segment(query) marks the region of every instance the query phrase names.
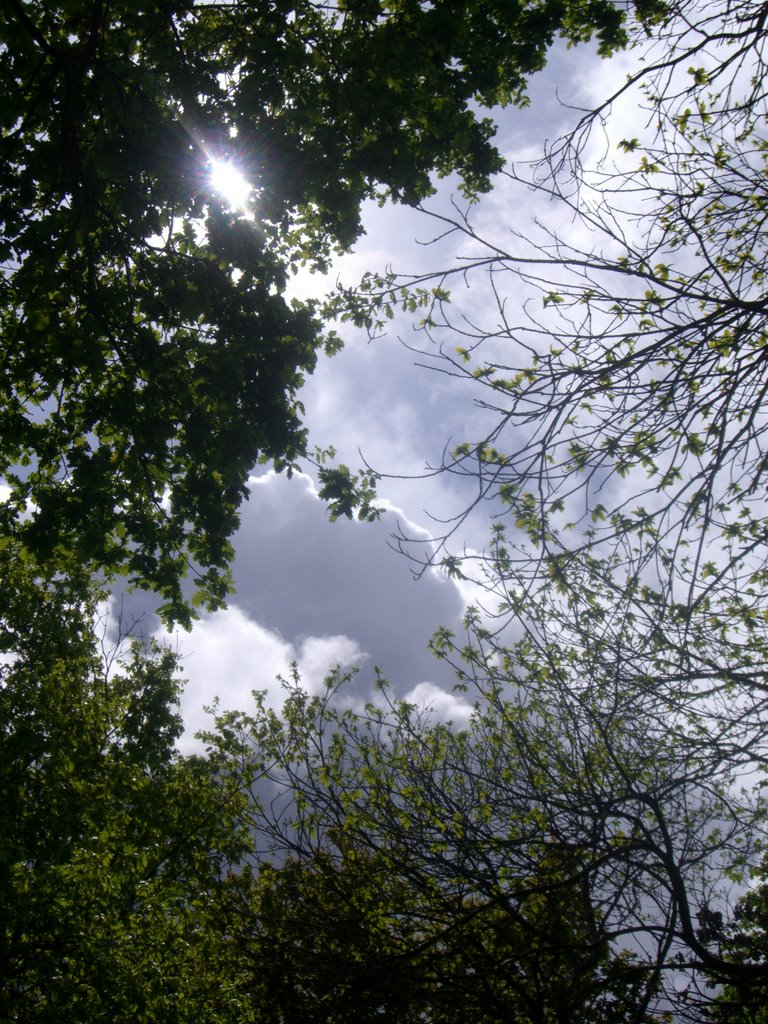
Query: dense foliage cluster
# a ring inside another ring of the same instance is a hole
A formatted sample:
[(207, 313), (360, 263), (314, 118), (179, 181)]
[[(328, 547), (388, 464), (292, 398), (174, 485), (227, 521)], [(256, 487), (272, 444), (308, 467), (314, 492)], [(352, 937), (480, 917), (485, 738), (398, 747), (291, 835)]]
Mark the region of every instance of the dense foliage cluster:
[(180, 1021), (245, 1019), (224, 937), (223, 871), (247, 849), (243, 796), (216, 776), (209, 762), (181, 758), (173, 748), (181, 726), (175, 706), (179, 682), (169, 651), (136, 649), (119, 665), (106, 663), (94, 632), (95, 613), (86, 580), (43, 579), (19, 549), (9, 546), (0, 555), (3, 583), (0, 605), (3, 649), (13, 655), (0, 669), (0, 1013), (8, 1021)]
[[(12, 495), (2, 504), (1, 535), (18, 537), (40, 558), (57, 559), (64, 551), (104, 572), (123, 571), (167, 600), (167, 616), (185, 619), (178, 580), (194, 567), (202, 599), (216, 603), (226, 592), (230, 545), (249, 473), (258, 459), (289, 468), (308, 452), (298, 391), (323, 344), (334, 349), (312, 302), (293, 302), (284, 295), (288, 276), (300, 261), (323, 267), (332, 251), (349, 247), (359, 235), (361, 202), (371, 196), (415, 203), (432, 191), (430, 173), (460, 172), (469, 195), (485, 190), (500, 164), (490, 120), (478, 116), (476, 103), (522, 102), (527, 76), (541, 66), (556, 33), (574, 42), (598, 32), (606, 52), (625, 40), (621, 16), (609, 0), (573, 0), (488, 8), (471, 3), (327, 5), (308, 2), (60, 2), (13, 0), (0, 11), (0, 77), (4, 96), (0, 117), (0, 313), (4, 343), (0, 400), (0, 471)], [(232, 209), (207, 186), (212, 160), (238, 162), (255, 187), (252, 217)], [(344, 475), (333, 483), (355, 487)]]

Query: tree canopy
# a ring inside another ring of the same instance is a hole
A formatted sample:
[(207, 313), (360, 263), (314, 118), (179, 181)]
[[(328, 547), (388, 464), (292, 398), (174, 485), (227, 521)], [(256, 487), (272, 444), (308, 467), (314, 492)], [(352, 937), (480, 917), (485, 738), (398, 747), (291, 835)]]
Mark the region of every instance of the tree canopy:
[[(764, 960), (727, 939), (762, 896), (731, 909), (760, 864), (765, 837), (766, 669), (768, 662), (766, 443), (765, 49), (768, 8), (764, 3), (669, 3), (628, 80), (535, 163), (506, 169), (506, 197), (521, 197), (542, 212), (536, 224), (490, 233), (477, 227), (483, 209), (432, 214), (441, 238), (456, 237), (458, 259), (417, 277), (369, 274), (361, 289), (339, 293), (348, 315), (377, 332), (389, 317), (421, 307), (416, 346), (423, 361), (468, 383), (491, 423), (489, 431), (450, 448), (438, 469), (472, 481), (472, 507), (449, 519), (434, 556), (449, 573), (474, 579), (486, 588), (488, 619), (470, 618), (468, 639), (441, 632), (434, 647), (472, 681), (495, 679), (502, 693), (524, 692), (531, 738), (549, 721), (553, 729), (533, 792), (548, 793), (548, 772), (556, 776), (546, 828), (568, 812), (573, 844), (587, 856), (599, 893), (615, 893), (604, 926), (635, 935), (662, 977), (675, 978), (666, 995), (695, 1020), (714, 996), (706, 981), (716, 979), (748, 1011), (764, 999)], [(481, 553), (451, 547), (468, 512), (485, 507), (493, 520), (489, 545)], [(680, 999), (681, 976), (687, 977), (687, 1011)], [(450, 293), (468, 282), (470, 299)]]
[[(737, 764), (760, 764), (765, 741), (766, 604), (765, 395), (766, 302), (764, 80), (767, 9), (759, 4), (672, 3), (635, 75), (535, 165), (506, 172), (510, 181), (559, 206), (572, 217), (573, 233), (558, 233), (542, 222), (526, 237), (516, 231), (484, 241), (473, 227), (472, 214), (439, 224), (481, 248), (481, 254), (415, 280), (369, 276), (363, 296), (351, 294), (351, 315), (376, 326), (380, 313), (398, 303), (425, 307), (423, 355), (441, 369), (471, 382), (494, 423), (487, 435), (464, 442), (448, 453), (443, 469), (477, 481), (477, 504), (486, 500), (494, 518), (490, 545), (481, 556), (445, 555), (447, 571), (476, 576), (499, 601), (490, 611), (517, 625), (542, 652), (572, 650), (575, 658), (611, 666), (625, 691), (642, 692), (650, 686), (670, 715), (689, 714), (704, 745), (717, 735), (720, 752)], [(452, 316), (449, 286), (453, 278), (478, 282), (485, 274), (493, 322)], [(609, 109), (634, 87), (646, 105), (636, 125), (613, 125)], [(609, 148), (587, 165), (592, 137), (602, 123)], [(443, 539), (444, 550), (461, 514)]]
[(740, 964), (763, 968), (763, 983), (757, 986), (745, 984), (738, 978), (719, 989), (713, 1007), (713, 1019), (718, 1022), (732, 1021), (736, 1024), (761, 1024), (765, 1021), (768, 989), (768, 973), (765, 969), (768, 965), (768, 906), (766, 900), (765, 863), (756, 873), (756, 885), (738, 901), (732, 921), (726, 923), (721, 913), (715, 913), (708, 922), (710, 930), (715, 934), (730, 957)]
[(3, 663), (0, 672), (0, 1013), (8, 1021), (144, 1021), (247, 1020), (247, 1008), (239, 999), (236, 964), (226, 939), (226, 877), (248, 845), (242, 818), (243, 797), (216, 776), (215, 767), (199, 758), (182, 759), (173, 747), (181, 727), (177, 705), (179, 684), (173, 656), (166, 650), (137, 648), (105, 660), (93, 628), (94, 609), (86, 581), (42, 580), (22, 553), (10, 546), (0, 555), (3, 583), (0, 612)]
[[(186, 618), (178, 579), (194, 567), (202, 599), (216, 604), (226, 591), (230, 545), (248, 474), (258, 459), (291, 468), (308, 450), (298, 389), (323, 345), (333, 351), (339, 341), (324, 331), (314, 303), (290, 300), (284, 291), (292, 269), (301, 262), (323, 267), (333, 250), (350, 247), (361, 230), (360, 207), (366, 197), (416, 203), (432, 191), (431, 174), (460, 173), (468, 195), (484, 191), (501, 164), (490, 120), (477, 115), (477, 103), (524, 102), (527, 77), (545, 63), (547, 49), (558, 34), (574, 43), (596, 34), (604, 54), (625, 43), (624, 16), (610, 0), (549, 0), (531, 5), (396, 2), (328, 5), (310, 2), (61, 2), (10, 0), (0, 10), (0, 77), (4, 96), (0, 117), (0, 309), (3, 337), (0, 474), (11, 492), (1, 509), (2, 536), (15, 536), (42, 559), (72, 555), (106, 573), (120, 571), (163, 597), (168, 617)], [(249, 216), (231, 207), (209, 187), (211, 165), (232, 160), (254, 186)], [(331, 491), (353, 488), (355, 480), (330, 476)]]
[[(323, 694), (311, 698), (294, 679), (280, 715), (269, 709), (260, 695), (254, 714), (223, 714), (208, 739), (222, 769), (249, 796), (248, 815), (253, 835), (252, 880), (244, 873), (247, 910), (238, 921), (251, 970), (253, 998), (281, 1019), (380, 1019), (382, 1009), (399, 1020), (514, 1022), (521, 1024), (644, 1021), (658, 986), (657, 964), (625, 948), (640, 920), (631, 920), (631, 905), (658, 868), (649, 849), (647, 865), (631, 867), (630, 849), (641, 839), (632, 823), (624, 844), (616, 844), (619, 822), (633, 823), (646, 792), (661, 784), (637, 751), (638, 793), (623, 793), (594, 728), (563, 735), (560, 708), (532, 688), (508, 700), (478, 672), (477, 709), (466, 731), (451, 727), (404, 703), (389, 703), (383, 682), (376, 703), (358, 711), (338, 709), (346, 678), (332, 675)], [(601, 823), (580, 788), (616, 786), (617, 815)], [(605, 883), (615, 871), (616, 889)], [(606, 850), (617, 845), (610, 863)]]

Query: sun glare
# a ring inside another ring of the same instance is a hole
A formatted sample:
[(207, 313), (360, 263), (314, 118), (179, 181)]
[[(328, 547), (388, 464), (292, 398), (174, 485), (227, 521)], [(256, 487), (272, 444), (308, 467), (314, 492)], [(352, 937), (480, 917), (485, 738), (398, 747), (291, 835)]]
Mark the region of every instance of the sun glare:
[(211, 160), (210, 183), (212, 188), (219, 193), (229, 206), (234, 209), (245, 209), (253, 191), (252, 186), (240, 171), (229, 161)]

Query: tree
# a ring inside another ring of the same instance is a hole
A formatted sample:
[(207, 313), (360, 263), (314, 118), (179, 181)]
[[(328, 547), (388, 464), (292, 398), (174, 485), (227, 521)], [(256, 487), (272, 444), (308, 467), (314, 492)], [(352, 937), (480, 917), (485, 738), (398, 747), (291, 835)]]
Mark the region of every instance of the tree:
[[(742, 767), (728, 751), (701, 741), (694, 715), (683, 705), (674, 716), (656, 695), (651, 678), (643, 688), (616, 678), (613, 665), (586, 651), (550, 641), (546, 651), (525, 636), (513, 646), (495, 639), (474, 615), (469, 618), (466, 644), (445, 632), (435, 640), (437, 654), (454, 660), (462, 683), (475, 697), (474, 713), (466, 731), (433, 721), (410, 705), (383, 700), (358, 711), (339, 709), (339, 677), (333, 677), (323, 695), (311, 698), (295, 683), (279, 716), (258, 701), (256, 713), (223, 715), (209, 741), (237, 784), (249, 795), (257, 890), (267, 876), (266, 912), (257, 898), (245, 918), (254, 976), (282, 991), (288, 977), (302, 976), (302, 997), (342, 1012), (342, 992), (375, 1008), (387, 997), (441, 1021), (466, 1012), (487, 1020), (645, 1020), (711, 1003), (715, 992), (702, 993), (709, 977), (738, 989), (744, 999), (759, 1000), (766, 980), (762, 961), (732, 955), (722, 942), (733, 897), (761, 856), (765, 840), (766, 800), (741, 784)], [(265, 961), (280, 948), (282, 971), (270, 976)], [(399, 979), (388, 991), (386, 977)]]
[(261, 865), (241, 909), (236, 936), (250, 970), (249, 993), (262, 1019), (322, 1021), (347, 1019), (452, 1022), (462, 1020), (528, 1022), (589, 1020), (602, 1022), (626, 1020), (638, 997), (638, 973), (626, 959), (608, 957), (604, 945), (578, 949), (573, 939), (583, 923), (583, 908), (577, 894), (532, 897), (523, 915), (481, 900), (459, 902), (426, 893), (399, 875), (394, 878), (383, 857), (355, 852), (352, 845), (338, 861), (321, 856), (293, 858), (279, 868)]
[[(424, 356), (444, 371), (475, 382), (481, 407), (499, 415), (488, 436), (457, 446), (443, 469), (479, 480), (481, 498), (501, 505), (518, 536), (531, 545), (509, 564), (518, 584), (568, 567), (570, 555), (617, 556), (626, 579), (656, 576), (663, 601), (716, 599), (717, 592), (748, 594), (760, 581), (747, 575), (761, 543), (762, 425), (765, 251), (762, 187), (766, 171), (766, 144), (761, 134), (766, 97), (759, 91), (768, 17), (765, 5), (730, 2), (723, 11), (704, 2), (676, 4), (637, 75), (530, 169), (505, 170), (504, 177), (562, 205), (588, 233), (588, 249), (539, 225), (525, 237), (511, 230), (511, 246), (477, 236), (469, 212), (455, 221), (432, 213), (441, 228), (484, 248), (481, 255), (415, 279), (367, 276), (362, 292), (341, 292), (348, 316), (380, 328), (381, 312), (416, 303), (426, 308)], [(581, 164), (594, 124), (631, 85), (643, 89), (651, 122), (650, 137), (615, 139), (621, 162), (606, 153), (594, 169)], [(488, 276), (495, 322), (486, 329), (468, 319), (451, 320), (449, 281), (460, 274), (480, 287), (479, 274)], [(517, 307), (504, 289), (505, 275), (525, 300)], [(750, 611), (733, 608), (728, 617), (751, 620)], [(502, 573), (492, 564), (489, 577), (496, 583)]]
[[(541, 757), (537, 787), (552, 795), (555, 820), (570, 821), (563, 839), (585, 853), (597, 893), (612, 893), (604, 921), (614, 937), (633, 933), (662, 977), (679, 969), (695, 986), (708, 976), (739, 990), (745, 1006), (764, 997), (762, 964), (729, 957), (720, 942), (731, 926), (727, 911), (759, 862), (765, 837), (766, 669), (767, 665), (765, 440), (766, 300), (764, 82), (768, 5), (672, 2), (652, 32), (635, 75), (534, 166), (505, 172), (512, 183), (562, 207), (574, 232), (560, 235), (544, 223), (484, 241), (474, 226), (476, 213), (436, 218), (440, 228), (472, 243), (471, 257), (416, 279), (369, 275), (361, 292), (340, 294), (350, 316), (374, 330), (395, 307), (422, 306), (423, 355), (440, 370), (472, 382), (480, 406), (495, 419), (490, 431), (453, 449), (439, 468), (471, 478), (494, 518), (490, 543), (480, 557), (447, 547), (464, 518), (451, 519), (434, 557), (451, 573), (473, 575), (487, 587), (493, 627), (472, 619), (468, 644), (439, 633), (435, 647), (464, 673), (497, 679), (499, 689), (524, 687), (526, 708), (554, 724)], [(484, 274), (493, 321), (452, 314), (451, 280), (477, 283)], [(611, 122), (610, 108), (634, 88), (647, 107), (635, 126)], [(589, 162), (598, 125), (610, 146)], [(722, 919), (722, 934), (707, 924)]]
[[(762, 1024), (766, 1019), (766, 989), (765, 970), (768, 948), (767, 940), (768, 908), (766, 901), (765, 864), (755, 874), (756, 885), (738, 901), (733, 921), (729, 927), (725, 927), (722, 919), (716, 919), (713, 924), (724, 949), (731, 958), (742, 964), (763, 966), (763, 985), (750, 986), (731, 981), (722, 988), (714, 1001), (713, 1016), (714, 1021), (732, 1021), (736, 1024)], [(721, 979), (716, 976), (709, 982), (711, 986), (717, 985)]]
[[(679, 926), (668, 921), (678, 874), (694, 899), (700, 885), (702, 858), (718, 859), (732, 837), (716, 839), (714, 823), (728, 799), (715, 785), (696, 813), (687, 804), (691, 786), (704, 778), (705, 766), (689, 766), (687, 779), (667, 779), (664, 739), (648, 729), (634, 744), (622, 733), (617, 711), (566, 708), (559, 694), (518, 676), (510, 693), (510, 676), (476, 656), (477, 704), (468, 730), (459, 732), (403, 703), (388, 704), (385, 688), (379, 706), (339, 711), (340, 676), (330, 678), (325, 694), (311, 698), (294, 681), (281, 714), (267, 709), (258, 694), (255, 714), (224, 714), (207, 741), (249, 797), (255, 879), (245, 897), (245, 935), (238, 940), (250, 955), (256, 1004), (282, 1007), (286, 1018), (344, 1019), (354, 1004), (363, 1018), (386, 1010), (400, 1019), (548, 1022), (573, 1021), (645, 1021), (656, 1002), (670, 942), (679, 942)], [(664, 848), (664, 832), (678, 826), (690, 815), (683, 838), (673, 851)], [(620, 764), (618, 742), (629, 749), (633, 761)], [(648, 893), (654, 903), (638, 907)]]
[[(473, 227), (473, 215), (437, 218), (441, 232), (452, 232), (483, 250), (448, 269), (414, 279), (368, 276), (363, 293), (341, 293), (349, 315), (376, 329), (397, 304), (425, 307), (423, 355), (443, 371), (472, 382), (494, 423), (489, 433), (453, 448), (441, 468), (477, 482), (477, 504), (488, 501), (495, 519), (488, 551), (476, 560), (445, 548), (464, 516), (452, 519), (440, 545), (447, 571), (477, 575), (500, 601), (492, 610), (514, 621), (545, 649), (553, 635), (610, 662), (627, 690), (641, 690), (652, 678), (660, 709), (695, 711), (704, 744), (715, 735), (722, 755), (744, 765), (761, 760), (765, 739), (766, 602), (765, 411), (766, 365), (765, 124), (766, 5), (733, 1), (723, 5), (702, 2), (669, 3), (647, 42), (636, 73), (536, 164), (504, 172), (510, 182), (560, 206), (574, 221), (573, 235), (560, 235), (542, 223), (525, 233), (484, 240)], [(458, 275), (480, 288), (485, 274), (494, 323), (452, 316), (448, 285)], [(609, 114), (614, 103), (639, 93), (647, 108), (637, 125), (618, 134)], [(608, 146), (588, 165), (597, 125), (604, 127)]]
[(423, 1018), (425, 979), (414, 974), (412, 959), (408, 956), (407, 937), (413, 935), (413, 907), (407, 886), (387, 872), (386, 865), (375, 857), (350, 857), (340, 864), (320, 855), (311, 859), (291, 858), (277, 868), (265, 862), (252, 872), (244, 871), (236, 881), (240, 900), (233, 930), (235, 943), (241, 951), (248, 979), (244, 987), (261, 1021), (303, 1020), (317, 1022), (335, 1020), (376, 1021), (384, 1017), (410, 1023)]
[[(449, 269), (414, 279), (368, 276), (362, 293), (341, 293), (348, 315), (377, 328), (381, 311), (415, 302), (426, 308), (424, 356), (445, 372), (470, 380), (481, 393), (478, 404), (498, 417), (490, 433), (455, 447), (442, 468), (475, 480), (497, 519), (489, 552), (478, 573), (514, 615), (552, 580), (565, 595), (571, 577), (583, 587), (589, 575), (601, 580), (602, 598), (644, 624), (646, 634), (662, 631), (664, 648), (682, 658), (687, 620), (694, 614), (730, 639), (738, 681), (757, 694), (764, 663), (764, 492), (765, 252), (763, 184), (767, 168), (762, 80), (768, 11), (764, 5), (735, 2), (714, 6), (705, 2), (673, 4), (637, 74), (530, 170), (507, 170), (506, 178), (564, 206), (590, 241), (583, 247), (539, 224), (526, 237), (511, 231), (512, 246), (478, 237), (469, 214), (453, 221), (434, 214), (443, 231), (451, 231), (485, 250)], [(650, 126), (639, 138), (614, 139), (620, 157), (605, 154), (593, 169), (582, 163), (594, 123), (632, 86), (643, 90)], [(470, 319), (452, 321), (448, 285), (454, 275), (477, 281), (486, 274), (496, 321), (486, 328)], [(472, 572), (472, 559), (453, 552), (444, 564), (453, 571)], [(524, 301), (514, 305), (503, 286), (506, 276)], [(440, 551), (463, 519), (452, 519)], [(579, 588), (578, 601), (583, 607), (590, 594)], [(714, 666), (699, 664), (705, 679)]]
[[(603, 54), (624, 43), (623, 15), (610, 0), (572, 0), (519, 5), (381, 3), (341, 4), (175, 0), (108, 3), (7, 0), (0, 13), (0, 72), (5, 98), (0, 119), (0, 258), (3, 268), (0, 306), (4, 341), (0, 472), (12, 492), (2, 508), (2, 531), (45, 560), (72, 552), (76, 562), (122, 573), (163, 596), (166, 616), (188, 621), (178, 582), (192, 566), (203, 600), (216, 604), (226, 591), (226, 569), (248, 473), (259, 459), (287, 469), (308, 453), (298, 391), (320, 348), (335, 351), (339, 339), (324, 334), (316, 304), (286, 298), (288, 276), (300, 261), (324, 268), (332, 251), (349, 247), (360, 232), (360, 205), (368, 197), (415, 203), (431, 192), (430, 173), (460, 172), (468, 195), (484, 191), (500, 163), (490, 121), (476, 116), (474, 103), (524, 102), (526, 78), (544, 64), (547, 48), (558, 33), (573, 43), (597, 34)], [(232, 208), (207, 185), (215, 161), (238, 163), (254, 185), (250, 216)], [(326, 467), (320, 474), (342, 512), (350, 508), (349, 490), (369, 485)]]
[(96, 644), (88, 585), (81, 580), (41, 580), (21, 553), (6, 547), (0, 556), (4, 583), (0, 603), (4, 660), (0, 674), (0, 1014), (7, 1021), (142, 1021), (248, 1021), (248, 1010), (238, 996), (236, 963), (227, 940), (226, 878), (245, 846), (241, 798), (216, 777), (215, 767), (198, 758), (182, 759), (173, 749), (181, 725), (175, 706), (179, 686), (170, 652), (136, 650), (121, 662), (107, 665)]

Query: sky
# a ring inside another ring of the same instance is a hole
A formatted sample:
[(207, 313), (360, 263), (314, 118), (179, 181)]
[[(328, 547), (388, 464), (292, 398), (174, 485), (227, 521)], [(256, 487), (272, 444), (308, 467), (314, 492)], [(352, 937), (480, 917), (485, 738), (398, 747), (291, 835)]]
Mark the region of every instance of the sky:
[[(472, 709), (466, 697), (452, 693), (452, 671), (428, 652), (429, 638), (440, 625), (460, 631), (466, 604), (484, 596), (434, 569), (419, 573), (419, 566), (394, 549), (393, 536), (403, 532), (424, 544), (471, 501), (473, 492), (466, 482), (424, 471), (440, 462), (444, 448), (479, 435), (485, 421), (472, 386), (421, 366), (411, 346), (425, 343), (408, 319), (397, 318), (385, 336), (370, 342), (366, 333), (342, 326), (345, 348), (333, 358), (322, 358), (302, 394), (311, 444), (334, 445), (341, 460), (356, 468), (363, 458), (384, 476), (378, 489), (385, 514), (374, 524), (342, 520), (331, 524), (309, 476), (299, 473), (289, 480), (268, 470), (253, 478), (235, 542), (234, 593), (227, 609), (202, 617), (189, 633), (166, 634), (160, 629), (149, 602), (134, 594), (116, 598), (111, 611), (137, 632), (153, 633), (179, 651), (187, 684), (181, 706), (187, 729), (180, 748), (194, 750), (194, 733), (210, 723), (203, 709), (218, 697), (222, 707), (248, 709), (252, 690), (266, 690), (273, 705), (281, 703), (280, 676), (287, 677), (295, 662), (304, 686), (315, 693), (335, 664), (358, 672), (348, 689), (350, 701), (363, 701), (371, 694), (377, 668), (382, 671), (397, 696), (433, 707), (435, 714), (461, 725)], [(509, 161), (535, 158), (579, 117), (572, 105), (592, 106), (626, 74), (628, 57), (602, 62), (590, 48), (568, 49), (560, 45), (552, 51), (547, 69), (531, 82), (531, 107), (496, 112), (500, 127), (497, 143)], [(326, 281), (304, 276), (292, 283), (296, 295), (320, 294), (338, 277), (350, 285), (367, 269), (422, 272), (456, 261), (455, 239), (431, 246), (424, 245), (435, 233), (435, 223), (416, 210), (370, 205), (365, 214), (365, 233), (354, 253), (340, 260)], [(511, 193), (503, 179), (472, 213), (484, 232), (524, 231), (534, 216), (553, 215), (529, 194)], [(481, 549), (490, 529), (487, 509), (458, 530), (453, 549)], [(488, 299), (480, 287), (458, 287), (455, 307), (469, 317), (486, 316)], [(442, 181), (429, 207), (442, 213), (458, 198), (456, 180)]]

